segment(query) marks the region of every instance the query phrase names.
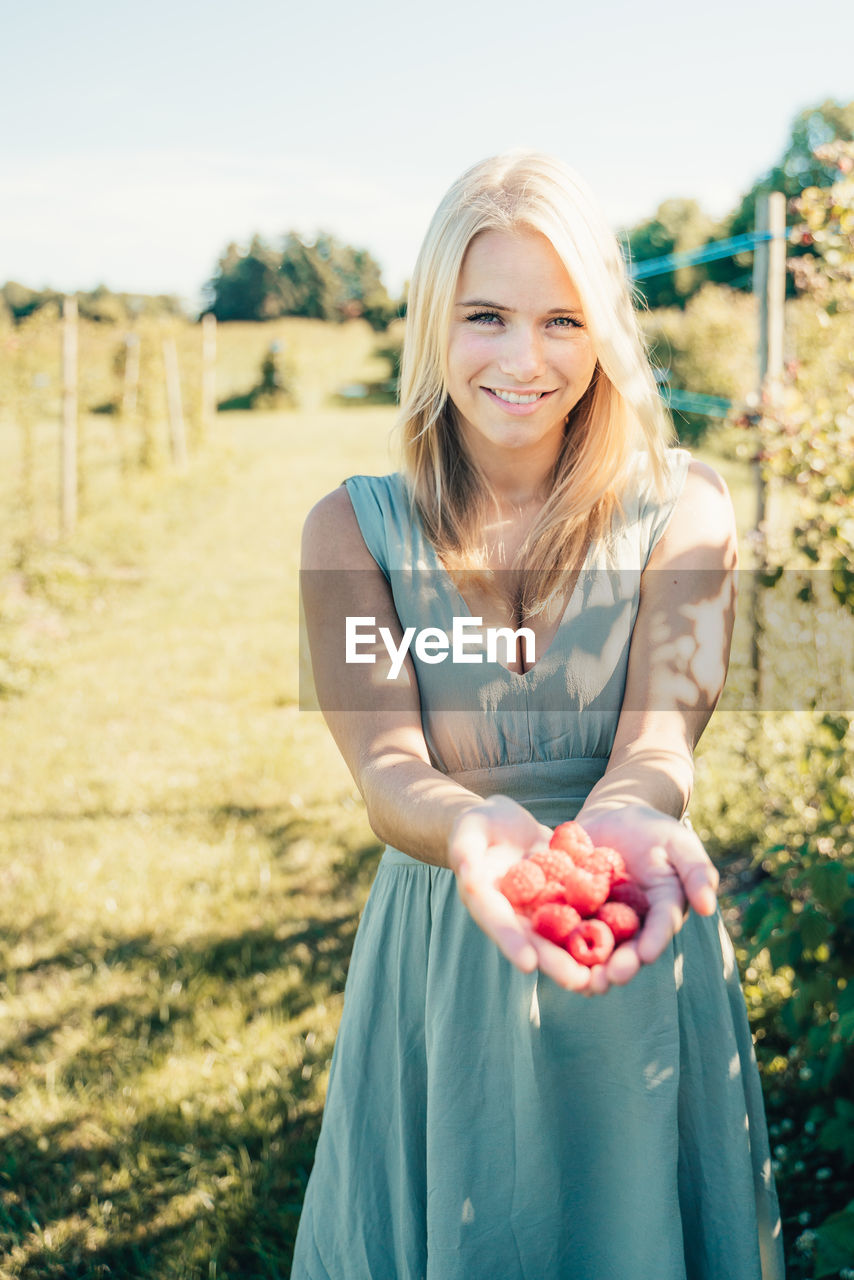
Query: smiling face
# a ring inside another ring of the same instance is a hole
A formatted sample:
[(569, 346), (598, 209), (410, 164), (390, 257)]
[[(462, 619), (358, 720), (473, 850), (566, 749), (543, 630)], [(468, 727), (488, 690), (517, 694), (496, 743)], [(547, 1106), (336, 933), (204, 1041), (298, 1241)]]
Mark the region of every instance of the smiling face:
[(554, 464), (562, 447), (565, 420), (589, 386), (596, 366), (596, 355), (585, 322), (580, 299), (564, 266), (549, 240), (538, 232), (490, 230), (476, 235), (466, 253), (457, 286), (448, 347), (448, 395), (458, 411), (461, 432), (474, 461), (486, 469), (499, 458), (520, 457), (519, 451), (548, 468)]

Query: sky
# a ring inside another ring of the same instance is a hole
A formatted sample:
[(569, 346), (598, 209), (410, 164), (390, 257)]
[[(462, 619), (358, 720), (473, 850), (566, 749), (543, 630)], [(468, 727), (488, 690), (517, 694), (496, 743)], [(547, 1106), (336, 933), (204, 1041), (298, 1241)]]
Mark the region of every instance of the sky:
[(102, 282), (119, 291), (176, 294), (195, 307), (228, 242), (245, 245), (256, 231), (273, 242), (290, 229), (308, 237), (323, 229), (374, 254), (392, 294), (406, 281), (433, 210), (449, 184), (471, 163), (517, 145), (553, 152), (587, 177), (615, 228), (641, 221), (670, 196), (694, 198), (713, 216), (721, 216), (782, 153), (795, 115), (807, 105), (854, 99), (854, 5), (807, 6), (800, 0), (721, 0), (713, 8), (676, 1), (481, 0), (328, 0), (311, 6), (304, 0), (147, 0), (142, 6), (114, 0), (42, 0), (37, 4), (0, 0), (0, 282), (13, 278), (34, 288), (85, 289)]

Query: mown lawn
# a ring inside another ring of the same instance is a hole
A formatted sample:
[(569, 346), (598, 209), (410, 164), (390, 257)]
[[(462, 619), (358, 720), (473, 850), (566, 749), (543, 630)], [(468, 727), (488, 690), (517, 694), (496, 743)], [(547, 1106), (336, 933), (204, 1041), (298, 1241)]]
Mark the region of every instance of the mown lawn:
[(311, 501), (352, 471), (386, 469), (388, 413), (354, 410), (298, 416), (220, 415), (216, 440), (183, 478), (151, 477), (119, 483), (65, 547), (42, 539), (4, 565), (2, 584), (11, 672), (32, 660), (20, 694), (2, 700), (3, 752), (0, 764), (0, 941), (3, 975), (0, 1009), (0, 1274), (12, 1277), (237, 1277), (285, 1275), (317, 1126), (353, 932), (378, 852), (351, 783), (316, 715), (298, 711), (296, 563), (299, 527)]
[[(298, 710), (297, 547), (301, 521), (313, 501), (349, 473), (387, 470), (391, 410), (354, 409), (271, 415), (219, 415), (213, 438), (184, 475), (120, 475), (105, 444), (76, 535), (64, 545), (51, 537), (47, 428), (35, 525), (15, 515), (16, 477), (12, 436), (0, 435), (3, 559), (0, 565), (0, 707), (3, 749), (0, 759), (0, 1092), (0, 1275), (30, 1280), (52, 1277), (248, 1278), (285, 1276), (316, 1136), (352, 938), (379, 853), (355, 790), (317, 715)], [(743, 520), (750, 519), (749, 481), (731, 468), (734, 495)], [(90, 419), (89, 449), (111, 427)]]

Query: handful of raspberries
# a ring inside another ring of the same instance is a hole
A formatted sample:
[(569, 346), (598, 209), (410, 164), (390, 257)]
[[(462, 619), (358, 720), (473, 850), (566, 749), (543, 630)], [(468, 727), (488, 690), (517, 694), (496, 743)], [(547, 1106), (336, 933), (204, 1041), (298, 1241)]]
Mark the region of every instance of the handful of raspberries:
[(497, 886), (518, 913), (530, 919), (535, 931), (569, 952), (578, 963), (588, 966), (604, 963), (618, 944), (634, 936), (649, 907), (649, 901), (641, 888), (631, 880), (621, 854), (609, 847), (596, 847), (584, 828), (578, 822), (570, 821), (560, 825), (554, 830), (548, 850), (522, 859), (511, 866)]

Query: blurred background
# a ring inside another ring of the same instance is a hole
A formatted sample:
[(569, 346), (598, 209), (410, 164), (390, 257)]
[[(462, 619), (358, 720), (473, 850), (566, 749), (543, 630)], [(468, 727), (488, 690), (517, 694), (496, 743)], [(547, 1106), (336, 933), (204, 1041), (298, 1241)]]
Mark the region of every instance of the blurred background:
[(409, 274), (434, 205), (465, 166), (515, 145), (555, 152), (593, 186), (632, 263), (641, 321), (680, 440), (725, 475), (737, 510), (743, 568), (732, 678), (699, 750), (692, 820), (722, 869), (724, 914), (736, 945), (768, 1109), (790, 1278), (854, 1276), (854, 984), (854, 694), (854, 89), (850, 70), (854, 17), (840, 6), (724, 2), (711, 13), (675, 4), (589, 6), (438, 3), (412, 10), (381, 0), (313, 9), (265, 0), (126, 6), (5, 5), (0, 69), (0, 601), (0, 1274), (16, 1277), (285, 1277), (317, 1133), (352, 941), (380, 850), (319, 715), (299, 709), (298, 535), (309, 506), (348, 474), (392, 470), (396, 384)]

